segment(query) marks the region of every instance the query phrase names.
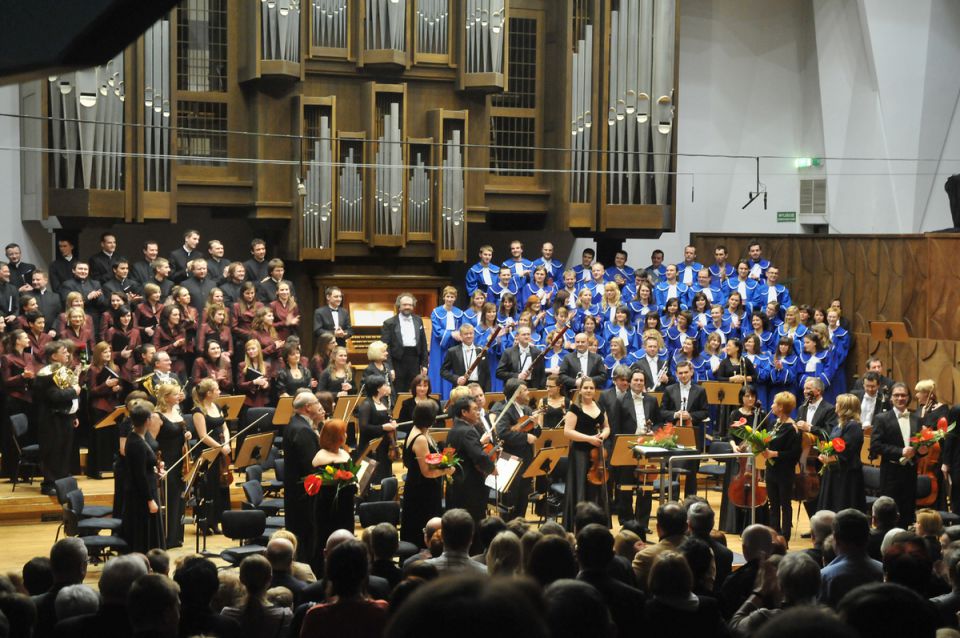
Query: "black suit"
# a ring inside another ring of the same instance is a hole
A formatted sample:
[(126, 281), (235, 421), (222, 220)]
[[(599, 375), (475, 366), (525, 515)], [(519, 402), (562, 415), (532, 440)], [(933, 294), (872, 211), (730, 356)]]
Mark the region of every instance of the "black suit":
[[(441, 365), (440, 373), (441, 377), (445, 379), (455, 386), (457, 385), (457, 379), (466, 374), (466, 366), (463, 352), (464, 344), (458, 344), (448, 349)], [(475, 368), (475, 372), (477, 377), (477, 381), (486, 393), (490, 388), (490, 374), (489, 365), (486, 364), (485, 360), (482, 360)], [(476, 357), (482, 349), (474, 345), (475, 352), (474, 357)]]
[[(631, 369), (637, 371), (641, 371), (644, 376), (645, 387), (647, 391), (654, 391), (661, 392), (669, 385), (675, 381), (669, 371), (669, 362), (667, 358), (663, 357), (658, 357), (658, 366), (657, 375), (654, 374), (645, 355), (631, 365)], [(661, 384), (658, 379), (659, 374), (665, 372), (667, 380), (665, 384)]]
[(9, 283), (0, 283), (0, 316), (18, 315), (20, 313), (19, 292), (13, 284)]
[(283, 431), (283, 450), (285, 462), (284, 473), (284, 506), (286, 527), (294, 533), (299, 540), (297, 555), (299, 560), (307, 562), (312, 561), (314, 557), (313, 539), (314, 532), (312, 499), (304, 491), (303, 478), (314, 471), (312, 461), (319, 449), (319, 440), (308, 419), (296, 413)]
[(21, 261), (16, 265), (9, 263), (10, 277), (10, 283), (19, 288), (25, 285), (32, 285), (32, 274), (36, 269), (35, 265)]
[(561, 362), (559, 374), (559, 381), (570, 391), (576, 391), (578, 376), (588, 376), (592, 378), (598, 390), (605, 384), (607, 377), (606, 368), (601, 357), (593, 352), (587, 352), (587, 370), (581, 369), (578, 353), (574, 351), (566, 355)]
[(189, 291), (191, 299), (191, 306), (195, 308), (201, 317), (206, 303), (207, 297), (212, 290), (217, 287), (216, 280), (208, 275), (202, 281), (193, 276), (188, 277), (182, 282), (182, 286)]
[[(889, 398), (889, 390), (885, 394), (882, 389), (879, 390), (875, 400), (875, 406), (873, 414), (874, 421), (878, 415), (893, 408)], [(865, 392), (862, 387), (859, 389), (853, 389), (850, 393), (857, 397), (861, 404), (863, 403)], [(881, 402), (881, 395), (883, 399)]]
[(115, 251), (112, 255), (108, 255), (102, 251), (95, 254), (88, 260), (90, 272), (88, 278), (98, 281), (106, 281), (113, 278), (113, 265), (120, 259), (120, 255)]
[(141, 286), (150, 282), (153, 277), (154, 273), (150, 263), (143, 260), (130, 264), (130, 271), (129, 276), (133, 279), (139, 282)]
[(84, 308), (86, 313), (94, 317), (96, 322), (99, 312), (109, 307), (109, 298), (104, 304), (103, 296), (93, 299), (88, 299), (88, 294), (102, 289), (99, 282), (88, 278), (81, 281), (74, 278), (64, 281), (58, 291), (61, 296), (64, 307), (66, 307), (66, 297), (71, 292), (78, 292), (82, 295), (84, 302)]
[(52, 489), (55, 480), (70, 476), (70, 469), (74, 435), (74, 422), (80, 411), (70, 414), (74, 400), (79, 398), (72, 388), (59, 388), (54, 381), (50, 366), (38, 373), (33, 383), (34, 397), (34, 404), (38, 406), (38, 438), (40, 442), (41, 469), (43, 474), (42, 489)]
[(420, 373), (420, 368), (428, 368), (428, 344), (422, 318), (414, 314), (410, 316), (413, 322), (416, 346), (404, 347), (399, 316), (395, 315), (383, 322), (381, 329), (381, 339), (387, 346), (392, 365), (396, 374), (395, 383), (398, 388), (405, 391), (410, 387), (414, 377)]
[(578, 574), (577, 579), (594, 586), (599, 592), (610, 612), (611, 618), (618, 629), (617, 635), (624, 638), (632, 636), (639, 636), (643, 634), (644, 621), (642, 612), (646, 598), (643, 592), (612, 577), (607, 571), (599, 570), (583, 570)]
[[(916, 465), (913, 461), (902, 465), (898, 462), (908, 442), (904, 441), (895, 410), (891, 410), (875, 417), (871, 437), (870, 454), (881, 458), (880, 473), (880, 494), (893, 498), (898, 507), (900, 515), (898, 524), (905, 527), (914, 522), (916, 505), (917, 477)], [(910, 436), (919, 431), (920, 425), (916, 413), (909, 413)]]
[(291, 296), (296, 297), (294, 286), (289, 280), (282, 280), (279, 282), (271, 278), (268, 278), (264, 281), (257, 283), (257, 299), (265, 305), (269, 304), (277, 299), (277, 289), (280, 283), (288, 283)]
[[(313, 324), (313, 331), (314, 337), (318, 337), (321, 332), (334, 332), (336, 327), (333, 320), (333, 311), (327, 304), (314, 311)], [(344, 338), (337, 338), (337, 344), (344, 347), (347, 339), (354, 335), (350, 322), (349, 314), (341, 305), (336, 311), (340, 328), (348, 335)], [(403, 388), (404, 392), (409, 388)]]
[(189, 275), (186, 268), (188, 262), (198, 258), (202, 258), (203, 254), (199, 250), (195, 249), (188, 253), (182, 245), (170, 253), (168, 259), (170, 263), (171, 272), (168, 278), (177, 283), (184, 281)]
[[(506, 413), (502, 413), (507, 403), (501, 402), (491, 408), (491, 413), (501, 415), (497, 421), (497, 438), (502, 442), (504, 452), (519, 457), (523, 462), (520, 469), (504, 499), (505, 505), (509, 508), (504, 520), (525, 516), (529, 496), (532, 490), (532, 480), (523, 478), (522, 474), (526, 470), (534, 455), (534, 447), (527, 439), (528, 433), (521, 431), (512, 431), (513, 426), (517, 425), (521, 419), (520, 411), (525, 416), (531, 415), (532, 411), (529, 407), (520, 405), (515, 403)], [(541, 431), (540, 427), (534, 424), (534, 428), (529, 432), (538, 438)]]
[(61, 297), (49, 288), (42, 292), (35, 289), (33, 294), (37, 299), (40, 312), (45, 317), (45, 331), (56, 330), (56, 322), (61, 312), (63, 312), (63, 306)]
[(89, 636), (96, 636), (100, 638), (127, 638), (133, 636), (133, 630), (130, 624), (126, 605), (104, 602), (96, 613), (72, 617), (59, 621), (55, 626), (55, 635), (59, 638), (85, 638)]
[[(661, 401), (660, 418), (662, 422), (675, 422), (674, 413), (684, 408), (690, 414), (696, 442), (697, 449), (702, 451), (704, 447), (704, 424), (709, 414), (706, 393), (703, 388), (691, 382), (688, 396), (685, 406), (682, 400), (680, 383), (670, 385), (666, 387)], [(684, 496), (695, 494), (697, 489), (696, 475), (699, 470), (699, 461), (680, 461), (675, 466), (681, 468), (687, 476), (684, 489)]]
[[(501, 357), (496, 372), (497, 378), (504, 382), (512, 378), (517, 378), (522, 368), (521, 359), (521, 351), (519, 345), (514, 345), (506, 350)], [(530, 374), (526, 382), (527, 388), (538, 389), (544, 389), (546, 377), (545, 368), (545, 358), (541, 360), (530, 367)], [(541, 354), (542, 350), (530, 344), (528, 358), (524, 363), (532, 362)]]
[[(636, 505), (634, 509), (632, 491), (621, 489), (621, 486), (636, 485), (638, 481), (633, 466), (612, 468), (618, 485), (615, 498), (617, 511), (621, 519), (632, 514), (644, 529), (649, 528), (649, 520), (652, 507), (652, 491), (638, 491)], [(638, 416), (632, 392), (629, 388), (616, 405), (616, 427), (611, 420), (611, 435), (636, 435), (638, 428)], [(651, 430), (660, 422), (658, 405), (656, 398), (650, 395), (643, 395), (641, 402), (643, 409), (643, 425)], [(646, 421), (653, 421), (649, 426)]]
[(466, 509), (472, 516), (476, 525), (485, 517), (489, 491), (484, 482), (487, 475), (494, 471), (494, 463), (484, 452), (480, 442), (480, 434), (478, 428), (458, 417), (454, 422), (447, 439), (447, 445), (455, 449), (462, 462), (454, 477), (454, 482), (447, 486), (446, 497), (446, 509), (461, 508)]
[[(818, 406), (812, 421), (808, 418), (809, 406), (806, 402), (798, 407), (796, 421), (806, 421), (811, 423), (811, 432), (821, 441), (827, 440), (834, 427), (838, 425), (838, 419), (834, 405), (823, 399)], [(803, 503), (808, 516), (812, 516), (817, 510), (817, 497)], [(820, 463), (816, 459), (816, 454), (812, 454), (809, 462), (819, 470)]]
[(244, 262), (245, 271), (247, 280), (258, 284), (263, 280), (269, 277), (268, 266), (269, 260), (265, 259), (259, 262), (252, 258)]
[(75, 254), (69, 262), (58, 256), (50, 265), (49, 270), (50, 278), (49, 282), (52, 289), (58, 293), (61, 291), (61, 287), (65, 282), (73, 277), (72, 268), (78, 262), (78, 258)]

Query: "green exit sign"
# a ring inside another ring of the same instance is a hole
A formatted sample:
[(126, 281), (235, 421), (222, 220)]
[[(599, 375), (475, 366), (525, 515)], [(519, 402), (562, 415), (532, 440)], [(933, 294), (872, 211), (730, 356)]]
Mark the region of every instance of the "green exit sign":
[(796, 211), (777, 211), (777, 223), (783, 223), (796, 222)]

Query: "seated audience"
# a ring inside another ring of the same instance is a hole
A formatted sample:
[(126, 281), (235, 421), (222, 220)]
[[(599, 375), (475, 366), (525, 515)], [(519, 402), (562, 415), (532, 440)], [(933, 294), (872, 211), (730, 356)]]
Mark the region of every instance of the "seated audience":
[(852, 509), (846, 509), (837, 513), (833, 525), (833, 535), (837, 557), (821, 570), (821, 583), (820, 602), (835, 608), (846, 593), (858, 586), (883, 580), (883, 565), (867, 555), (867, 545), (869, 538), (869, 520), (862, 512)]
[(221, 613), (226, 617), (238, 621), (243, 629), (244, 638), (272, 638), (286, 632), (291, 620), (292, 615), (289, 609), (273, 606), (266, 602), (265, 594), (271, 583), (272, 573), (270, 562), (264, 556), (252, 555), (242, 560), (239, 570), (240, 580), (246, 591), (245, 603), (238, 607), (225, 607)]

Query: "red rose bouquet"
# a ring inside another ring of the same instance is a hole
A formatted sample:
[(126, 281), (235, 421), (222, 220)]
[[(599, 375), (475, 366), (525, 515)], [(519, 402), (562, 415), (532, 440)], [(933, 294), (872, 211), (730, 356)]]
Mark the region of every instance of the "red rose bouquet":
[(838, 454), (845, 450), (845, 440), (839, 437), (836, 437), (828, 441), (818, 443), (817, 448), (821, 456), (827, 457), (827, 461), (823, 463), (823, 465), (819, 471), (819, 475), (823, 475), (825, 471), (839, 461)]
[(351, 460), (347, 462), (335, 464), (329, 464), (321, 468), (318, 473), (309, 475), (304, 479), (304, 489), (308, 495), (313, 496), (317, 494), (324, 485), (335, 485), (337, 495), (344, 486), (357, 483), (360, 465)]
[[(935, 445), (944, 439), (947, 433), (952, 431), (956, 425), (955, 423), (948, 426), (946, 418), (942, 417), (939, 420), (936, 428), (931, 428), (927, 426), (922, 426), (919, 432), (911, 437), (909, 441), (909, 446), (916, 450), (918, 454), (925, 454)], [(899, 461), (901, 465), (905, 465), (911, 460), (905, 457), (901, 457)]]
[[(440, 452), (432, 453), (427, 454), (424, 458), (425, 462), (432, 468), (442, 470), (450, 468), (456, 468), (460, 466), (461, 462), (460, 458), (456, 454), (455, 448), (447, 447)], [(449, 483), (453, 482), (453, 476), (445, 476), (445, 480)]]

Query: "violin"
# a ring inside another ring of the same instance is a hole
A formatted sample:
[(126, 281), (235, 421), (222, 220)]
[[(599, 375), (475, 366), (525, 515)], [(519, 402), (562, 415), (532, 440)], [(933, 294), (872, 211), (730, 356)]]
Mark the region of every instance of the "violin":
[(538, 408), (529, 415), (523, 417), (515, 424), (511, 427), (511, 431), (516, 432), (524, 432), (524, 433), (532, 431), (538, 424), (536, 421), (536, 417), (546, 412), (544, 408)]
[[(396, 429), (386, 432), (386, 436), (388, 443), (388, 457), (391, 462), (397, 462), (402, 456), (402, 451), (399, 445), (397, 437), (397, 431)], [(385, 397), (388, 410), (389, 413), (391, 407), (390, 404), (390, 397)]]
[[(601, 445), (590, 450), (589, 457), (590, 465), (587, 472), (586, 478), (588, 483), (597, 486), (602, 486), (606, 484), (608, 479), (608, 474), (605, 467), (605, 457), (603, 443)], [(598, 425), (598, 435), (602, 426)]]
[(221, 487), (230, 487), (233, 481), (233, 474), (230, 468), (232, 461), (232, 453), (227, 455), (221, 454), (219, 456), (219, 482)]
[[(753, 474), (750, 470), (751, 464), (757, 461), (745, 457), (737, 459), (738, 467), (727, 489), (727, 497), (735, 507), (742, 508), (763, 507), (768, 501), (766, 484), (758, 479), (755, 491), (752, 487)], [(760, 420), (760, 408), (755, 406), (753, 430), (761, 427), (769, 415), (769, 412)], [(751, 494), (755, 494), (755, 502), (751, 498)]]

